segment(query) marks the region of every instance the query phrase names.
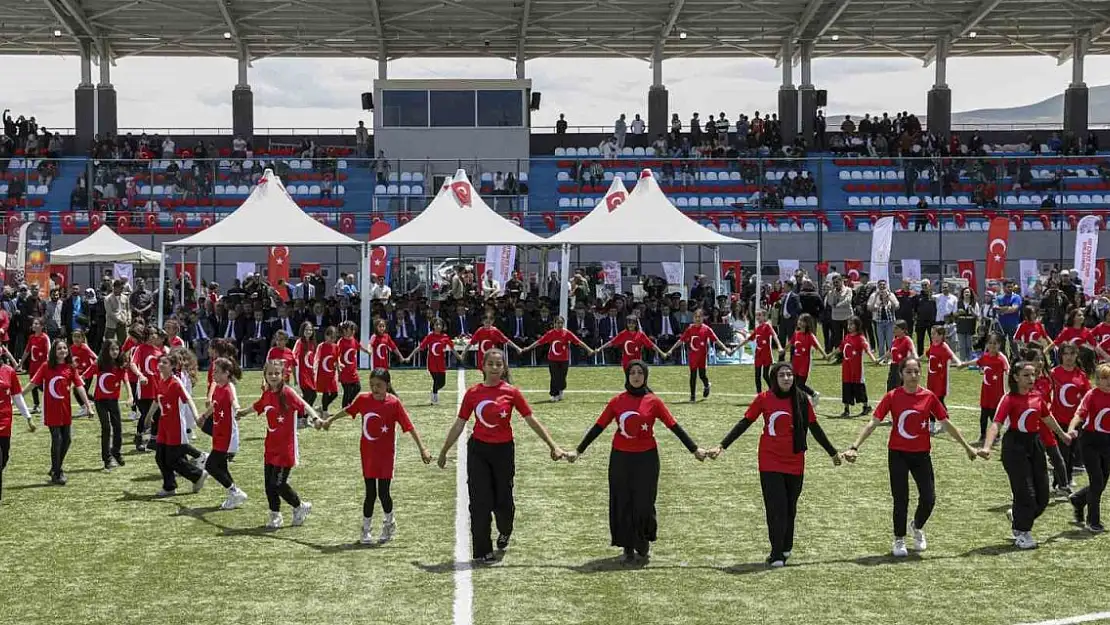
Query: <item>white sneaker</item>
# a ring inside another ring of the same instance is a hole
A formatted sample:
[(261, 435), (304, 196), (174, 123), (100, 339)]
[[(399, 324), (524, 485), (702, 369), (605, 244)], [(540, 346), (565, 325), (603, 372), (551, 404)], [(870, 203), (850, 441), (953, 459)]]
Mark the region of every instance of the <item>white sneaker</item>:
[(192, 493), (199, 493), (203, 488), (208, 476), (207, 472), (202, 471), (200, 478), (193, 484), (192, 489)]
[(375, 541), (372, 534), (372, 519), (369, 517), (363, 517), (360, 541), (361, 544), (373, 544)]
[(292, 523), (293, 526), (302, 526), (312, 509), (312, 502), (302, 501), (301, 505), (294, 509)]
[(1014, 519), (1013, 515), (1013, 511), (1012, 508), (1008, 508), (1005, 513), (1008, 520), (1012, 525)]
[(223, 510), (231, 510), (236, 509), (246, 502), (248, 498), (246, 493), (234, 486), (233, 489), (229, 491), (227, 498), (220, 507)]
[(130, 415), (129, 416), (129, 420), (133, 422), (138, 421), (139, 417), (138, 413), (135, 411), (131, 411)]
[(821, 398), (821, 394), (820, 393), (815, 391), (813, 396), (811, 398), (811, 402), (815, 409), (817, 407)]
[(557, 396), (557, 401), (563, 401), (564, 397), (563, 396), (563, 392), (560, 392)]
[(188, 433), (188, 437), (190, 441), (194, 441), (197, 440), (197, 436), (195, 432), (191, 430)]
[(381, 533), (381, 542), (388, 542), (393, 538), (396, 532), (396, 524), (395, 520), (387, 517), (383, 522)]
[(927, 550), (927, 542), (925, 534), (923, 530), (916, 527), (911, 520), (910, 527), (913, 533), (914, 541), (914, 550), (919, 552)]
[(160, 489), (155, 495), (156, 498), (163, 498), (172, 497), (176, 495), (176, 490), (170, 490)]
[(204, 471), (208, 457), (208, 454), (202, 452), (201, 455), (194, 460), (194, 465), (200, 470)]
[(788, 558), (792, 556), (792, 551), (784, 551), (782, 555), (783, 555), (784, 558)]
[(899, 537), (894, 539), (892, 546), (892, 555), (895, 557), (905, 557), (908, 555), (908, 551), (906, 547), (904, 538)]
[(89, 416), (89, 413), (87, 409), (86, 409), (83, 405), (75, 416), (75, 418), (83, 418)]
[(1038, 545), (1036, 541), (1032, 536), (1030, 532), (1020, 532), (1015, 540), (1015, 546), (1020, 549), (1024, 550), (1035, 549)]
[(431, 400), (430, 400), (432, 405), (438, 405), (439, 402), (438, 393), (431, 393)]
[(775, 560), (771, 562), (770, 566), (773, 568), (781, 568), (785, 566), (785, 561), (783, 560)]
[(280, 512), (275, 512), (271, 511), (269, 514), (269, 519), (265, 525), (266, 529), (278, 529), (283, 527), (283, 518)]

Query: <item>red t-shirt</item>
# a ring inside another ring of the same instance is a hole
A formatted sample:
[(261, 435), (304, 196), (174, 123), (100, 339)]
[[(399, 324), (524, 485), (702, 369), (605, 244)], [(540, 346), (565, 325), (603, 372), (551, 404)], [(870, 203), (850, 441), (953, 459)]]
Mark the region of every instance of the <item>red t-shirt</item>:
[(362, 434), (360, 438), (360, 455), (364, 479), (392, 479), (394, 470), (396, 428), (400, 427), (401, 432), (410, 432), (413, 428), (410, 418), (400, 400), (392, 395), (386, 395), (385, 399), (380, 401), (374, 397), (372, 393), (360, 393), (346, 410), (353, 419), (362, 416)]
[(864, 382), (863, 363), (863, 354), (869, 350), (869, 345), (864, 334), (849, 334), (844, 337), (840, 346), (843, 355), (842, 366), (842, 383), (860, 383)]
[(508, 339), (498, 328), (491, 326), (481, 326), (470, 338), (469, 345), (477, 345), (477, 365), (478, 369), (482, 369), (484, 362), (485, 353), (489, 350), (496, 347), (500, 348), (507, 344)]
[(487, 443), (505, 443), (513, 441), (513, 433), (511, 425), (511, 417), (514, 409), (523, 416), (531, 416), (532, 410), (519, 389), (502, 381), (499, 385), (491, 387), (481, 383), (469, 388), (465, 394), (458, 412), (458, 418), (468, 420), (472, 414), (476, 417), (472, 435), (478, 440)]
[(166, 380), (159, 377), (149, 379), (154, 389), (161, 413), (158, 424), (157, 440), (159, 444), (172, 446), (181, 445), (188, 441), (187, 423), (182, 417), (180, 408), (182, 403), (187, 402), (188, 397), (178, 378), (172, 376)]
[(12, 431), (12, 397), (23, 392), (19, 377), (11, 366), (5, 364), (0, 366), (0, 438), (10, 438)]
[(54, 368), (45, 363), (31, 378), (31, 383), (39, 386), (43, 389), (44, 401), (44, 424), (49, 427), (70, 425), (72, 421), (72, 410), (70, 394), (73, 387), (83, 385), (82, 378), (73, 366), (62, 363)]
[(338, 383), (336, 374), (338, 346), (334, 343), (323, 342), (318, 346), (315, 361), (317, 366), (315, 378), (315, 389), (322, 393), (333, 393), (338, 392)]
[(297, 434), (297, 415), (304, 410), (305, 404), (297, 393), (290, 386), (284, 385), (281, 390), (286, 406), (285, 410), (281, 410), (281, 399), (277, 392), (267, 388), (251, 408), (264, 417), (267, 431), (264, 448), (264, 464), (286, 468), (295, 466), (299, 461), (299, 446)]
[(1082, 328), (1066, 327), (1059, 333), (1053, 342), (1053, 344), (1058, 346), (1066, 342), (1079, 346), (1085, 344), (1091, 344), (1090, 331), (1086, 328)]
[(1081, 400), (1091, 388), (1090, 382), (1083, 370), (1078, 367), (1068, 371), (1061, 366), (1056, 366), (1051, 372), (1054, 389), (1051, 409), (1054, 417), (1064, 430), (1066, 428), (1074, 416)]
[(668, 429), (675, 425), (676, 421), (662, 400), (651, 392), (639, 398), (624, 391), (610, 400), (596, 422), (598, 426), (604, 428), (614, 421), (617, 421), (617, 431), (614, 435), (612, 446), (615, 450), (626, 452), (642, 452), (655, 449), (657, 445), (654, 435), (654, 424), (658, 418)]
[(812, 333), (796, 331), (791, 339), (792, 347), (792, 355), (791, 359), (792, 367), (796, 376), (803, 377), (808, 377), (811, 369), (812, 354), (812, 350), (819, 345), (816, 336)]
[(930, 346), (926, 353), (928, 365), (927, 388), (939, 398), (943, 398), (947, 396), (949, 388), (949, 364), (951, 360), (956, 358), (950, 346), (946, 343), (938, 343)]
[(680, 341), (689, 345), (687, 356), (688, 364), (691, 370), (706, 368), (709, 346), (718, 342), (718, 338), (710, 327), (703, 324), (692, 324), (687, 327), (679, 338)]
[(74, 364), (78, 371), (82, 373), (86, 371), (97, 361), (98, 357), (87, 344), (73, 345), (70, 349)]
[(936, 394), (929, 389), (919, 388), (916, 393), (910, 394), (901, 386), (885, 394), (878, 404), (873, 416), (880, 421), (891, 415), (893, 424), (887, 447), (892, 450), (910, 452), (927, 452), (931, 450), (931, 438), (929, 430), (930, 415), (939, 421), (948, 419), (948, 413)]
[(891, 347), (891, 363), (896, 365), (909, 357), (913, 349), (913, 343), (909, 336), (905, 335), (893, 339)]
[(1104, 321), (1089, 330), (1089, 338), (1090, 342), (1106, 351), (1110, 351), (1110, 324)]
[(446, 334), (434, 332), (425, 336), (417, 349), (428, 349), (427, 363), (426, 367), (429, 372), (434, 373), (446, 373), (447, 354), (449, 350), (453, 349), (454, 343)]
[(1077, 414), (1083, 419), (1083, 429), (1088, 432), (1095, 432), (1105, 434), (1110, 434), (1110, 423), (1106, 423), (1106, 417), (1110, 412), (1110, 394), (1094, 387), (1083, 398), (1077, 410)]
[(642, 350), (645, 348), (655, 348), (654, 342), (645, 334), (641, 331), (630, 331), (626, 329), (618, 333), (612, 341), (612, 346), (622, 349), (622, 369), (627, 369), (628, 365), (634, 360), (642, 358)]
[(372, 368), (382, 368), (388, 370), (390, 366), (390, 353), (397, 349), (396, 345), (392, 337), (388, 334), (374, 334), (370, 337), (368, 347), (373, 354), (371, 365)]
[(985, 352), (975, 361), (983, 376), (979, 402), (980, 407), (992, 410), (996, 409), (1006, 391), (1007, 375), (1009, 364), (1005, 355), (1000, 352), (996, 355)]
[(314, 368), (316, 345), (311, 342), (307, 342), (302, 339), (298, 339), (295, 344), (293, 351), (293, 356), (296, 363), (296, 371), (298, 384), (302, 389), (311, 390), (315, 390), (315, 373)]
[(185, 343), (183, 339), (179, 336), (171, 336), (173, 337), (168, 337), (167, 344), (169, 348), (185, 347)]
[(1050, 415), (1048, 400), (1039, 393), (1031, 392), (1025, 395), (1006, 394), (999, 403), (994, 420), (998, 424), (1007, 423), (1011, 430), (1026, 433), (1039, 433), (1042, 427), (1042, 419)]
[(131, 360), (147, 379), (147, 384), (138, 383), (137, 388), (137, 399), (150, 400), (155, 399), (155, 379), (159, 377), (158, 368), (158, 361), (162, 354), (162, 350), (146, 343), (136, 345)]
[(772, 338), (775, 332), (770, 323), (764, 323), (756, 326), (750, 336), (750, 340), (755, 341), (755, 346), (754, 365), (761, 367), (773, 365), (773, 360), (771, 346)]
[(569, 362), (570, 358), (569, 348), (570, 344), (581, 344), (581, 342), (571, 331), (565, 329), (553, 329), (549, 330), (538, 339), (537, 343), (541, 345), (545, 344), (549, 344), (548, 360), (554, 362)]
[(344, 384), (355, 383), (359, 381), (358, 367), (359, 345), (359, 339), (352, 337), (343, 337), (338, 340), (337, 345), (340, 367), (339, 381)]
[[(758, 470), (762, 472), (774, 472), (798, 475), (804, 474), (805, 453), (794, 453), (793, 407), (790, 399), (776, 397), (772, 391), (764, 391), (755, 398), (745, 411), (745, 418), (752, 422), (762, 416), (764, 420), (764, 427), (759, 441), (758, 458)], [(816, 423), (816, 417), (811, 404), (807, 403), (808, 423)]]
[(50, 339), (44, 332), (37, 334), (33, 334), (28, 338), (26, 349), (29, 356), (28, 360), (29, 362), (27, 371), (30, 375), (34, 375), (40, 367), (47, 363), (50, 347)]
[[(1051, 410), (1051, 401), (1055, 391), (1054, 383), (1051, 377), (1045, 375), (1037, 376), (1034, 386), (1033, 392), (1040, 395), (1044, 399), (1049, 410)], [(1039, 436), (1046, 447), (1054, 447), (1058, 446), (1058, 442), (1049, 427), (1041, 427), (1038, 432)]]
[(239, 448), (239, 430), (236, 416), (237, 402), (234, 388), (230, 383), (222, 386), (216, 385), (212, 393), (212, 404), (213, 412), (211, 416), (212, 422), (212, 450), (227, 453), (236, 453)]
[(1016, 342), (1025, 343), (1033, 343), (1048, 338), (1048, 334), (1041, 322), (1034, 322), (1022, 321), (1015, 331), (1014, 338)]
[(287, 348), (271, 347), (267, 353), (266, 361), (278, 360), (283, 362), (284, 380), (288, 382), (295, 367), (297, 360), (294, 356), (292, 350)]
[(95, 361), (82, 376), (87, 379), (95, 378), (92, 390), (94, 401), (105, 400), (119, 400), (122, 383), (126, 376), (126, 369), (119, 367), (113, 367), (104, 371), (100, 370), (98, 365)]
[[(120, 349), (126, 361), (131, 362), (132, 355), (132, 350), (137, 347), (140, 343), (130, 335), (128, 335)], [(126, 373), (126, 378), (128, 382), (135, 382), (135, 375), (128, 369)]]

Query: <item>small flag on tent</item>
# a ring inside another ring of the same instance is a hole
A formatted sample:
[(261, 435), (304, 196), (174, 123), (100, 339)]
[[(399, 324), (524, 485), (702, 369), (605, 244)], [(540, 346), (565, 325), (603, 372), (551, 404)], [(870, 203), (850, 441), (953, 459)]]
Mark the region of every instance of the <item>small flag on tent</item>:
[(456, 181), (451, 183), (451, 188), (458, 202), (465, 207), (472, 207), (472, 194), (471, 187), (467, 181)]
[(284, 289), (279, 288), (279, 281), (288, 282), (290, 274), (289, 257), (290, 254), (288, 246), (272, 246), (269, 248), (268, 261), (268, 278), (270, 285), (278, 291), (280, 295), (284, 295)]

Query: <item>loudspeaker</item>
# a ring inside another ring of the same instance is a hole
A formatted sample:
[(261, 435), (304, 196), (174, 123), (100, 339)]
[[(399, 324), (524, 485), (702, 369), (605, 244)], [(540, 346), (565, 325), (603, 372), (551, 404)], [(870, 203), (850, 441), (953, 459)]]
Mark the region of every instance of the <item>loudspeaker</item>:
[(373, 94), (369, 92), (365, 92), (361, 94), (362, 110), (371, 111), (374, 109), (373, 98)]
[(816, 91), (816, 106), (821, 107), (827, 106), (827, 90), (822, 89)]
[(535, 111), (540, 109), (541, 97), (541, 92), (532, 92), (530, 102), (530, 110)]

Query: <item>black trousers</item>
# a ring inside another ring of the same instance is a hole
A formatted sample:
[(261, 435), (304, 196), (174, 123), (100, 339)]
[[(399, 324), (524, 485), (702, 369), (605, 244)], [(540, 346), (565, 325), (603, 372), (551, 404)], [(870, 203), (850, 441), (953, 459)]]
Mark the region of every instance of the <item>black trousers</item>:
[(991, 422), (993, 421), (996, 414), (996, 409), (990, 408), (981, 408), (980, 421), (980, 433), (979, 440), (982, 441), (986, 439), (986, 432)]
[(301, 387), (301, 396), (304, 402), (307, 406), (312, 407), (315, 402), (317, 396), (317, 392), (312, 389), (308, 389)]
[(372, 518), (376, 499), (381, 499), (382, 510), (386, 514), (391, 514), (393, 511), (393, 502), (390, 490), (392, 480), (388, 479), (380, 479), (364, 478), (365, 494), (363, 505), (363, 518)]
[[(1074, 473), (1074, 469), (1077, 462), (1082, 463), (1082, 452), (1079, 444), (1075, 442), (1069, 445), (1057, 438), (1058, 442), (1058, 447), (1061, 454), (1064, 465), (1064, 472), (1065, 480), (1057, 486), (1065, 487), (1070, 486)], [(1060, 426), (1066, 431), (1068, 427), (1067, 423)]]
[(41, 406), (41, 388), (37, 386), (32, 390), (33, 406), (36, 410)]
[(467, 462), (469, 503), (473, 554), (476, 559), (494, 552), (490, 534), (492, 514), (499, 533), (508, 536), (512, 534), (515, 515), (515, 505), (513, 493), (515, 473), (515, 446), (514, 442), (502, 443), (486, 443), (471, 437), (468, 442)]
[(549, 396), (554, 397), (562, 393), (567, 387), (567, 378), (569, 370), (569, 361), (555, 361), (549, 360), (548, 364), (550, 379)]
[(609, 521), (612, 546), (646, 552), (647, 544), (657, 539), (657, 522), (655, 504), (657, 496), (660, 466), (657, 449), (641, 452), (626, 452), (613, 449), (610, 454), (608, 473), (609, 489)]
[(917, 325), (915, 329), (916, 331), (916, 345), (918, 355), (925, 353), (924, 348), (928, 341), (929, 335), (934, 324), (930, 323), (929, 325)]
[(121, 416), (118, 399), (95, 400), (95, 406), (100, 423), (101, 437), (101, 455), (103, 463), (107, 464), (111, 458), (119, 458), (121, 454), (122, 439), (121, 422)]
[[(803, 376), (795, 375), (795, 382), (796, 386), (810, 397), (816, 396), (816, 392), (812, 388), (808, 386), (808, 376)], [(770, 387), (770, 382), (768, 382), (768, 383)]]
[(706, 368), (693, 369), (689, 369), (689, 385), (691, 397), (695, 395), (697, 379), (700, 378), (703, 386), (703, 388), (708, 388), (710, 384), (709, 380), (708, 380)]
[(899, 372), (900, 364), (891, 364), (889, 368), (886, 389), (889, 392), (902, 385), (901, 376)]
[(324, 412), (326, 412), (333, 401), (338, 397), (338, 393), (328, 392), (322, 392), (322, 401), (321, 405)]
[(229, 460), (229, 453), (213, 450), (209, 454), (205, 464), (205, 471), (225, 488), (229, 489), (234, 485), (234, 481), (230, 473), (228, 464)]
[(769, 376), (770, 366), (757, 366), (754, 367), (754, 377), (757, 394), (762, 393), (763, 389), (763, 384), (766, 383), (770, 389), (771, 383)]
[(907, 521), (909, 501), (909, 479), (911, 475), (918, 490), (918, 502), (914, 516), (914, 526), (919, 529), (923, 528), (933, 511), (936, 501), (934, 472), (930, 452), (910, 452), (894, 450), (888, 450), (888, 466), (890, 485), (893, 502), (893, 532), (895, 537), (904, 538), (907, 533)]
[(55, 477), (63, 472), (63, 464), (71, 444), (71, 425), (64, 426), (53, 426), (49, 427), (51, 439), (51, 475)]
[(1071, 500), (1075, 503), (1086, 506), (1087, 523), (1092, 526), (1101, 525), (1100, 507), (1101, 497), (1110, 479), (1110, 434), (1096, 432), (1084, 431), (1078, 441), (1080, 445), (1088, 476), (1089, 484), (1072, 495)]
[(771, 545), (771, 561), (785, 558), (785, 553), (793, 550), (793, 546), (797, 505), (803, 486), (804, 476), (777, 472), (766, 472), (760, 471), (760, 483), (765, 509), (769, 540)]
[(159, 444), (155, 451), (155, 460), (163, 479), (163, 491), (174, 491), (177, 487), (176, 475), (179, 475), (194, 483), (200, 479), (202, 472), (192, 463), (186, 460), (185, 448), (181, 445), (173, 445)]
[(830, 347), (826, 349), (826, 352), (830, 352), (839, 347), (845, 335), (847, 324), (847, 320), (838, 321), (836, 320), (830, 320), (829, 325), (830, 330), (829, 335), (829, 339), (831, 343)]
[(1045, 447), (1046, 454), (1048, 461), (1051, 466), (1053, 488), (1061, 488), (1070, 485), (1070, 474), (1067, 470), (1066, 462), (1063, 454), (1070, 451), (1070, 446), (1060, 444), (1054, 447)]
[(1024, 433), (1011, 429), (1003, 436), (1002, 447), (1002, 462), (1008, 476), (1013, 496), (1013, 530), (1025, 532), (1031, 531), (1034, 522), (1047, 508), (1049, 497), (1049, 489), (1044, 447), (1037, 434)]
[(3, 494), (3, 473), (10, 456), (10, 446), (11, 438), (6, 436), (4, 437), (0, 437), (0, 500), (2, 500)]
[(446, 372), (429, 372), (432, 378), (432, 393), (437, 393), (446, 386)]
[(352, 383), (342, 383), (342, 398), (341, 407), (345, 408), (351, 405), (354, 400), (361, 391), (361, 382), (354, 382)]
[(298, 495), (288, 483), (291, 467), (282, 467), (266, 464), (264, 468), (264, 477), (265, 489), (270, 511), (279, 513), (282, 499), (292, 507), (296, 508), (302, 504)]
[(135, 403), (139, 414), (139, 418), (136, 422), (136, 436), (141, 437), (145, 431), (149, 429), (151, 438), (152, 439), (156, 436), (157, 432), (153, 419), (150, 425), (146, 424), (147, 415), (153, 404), (153, 399), (138, 399)]

